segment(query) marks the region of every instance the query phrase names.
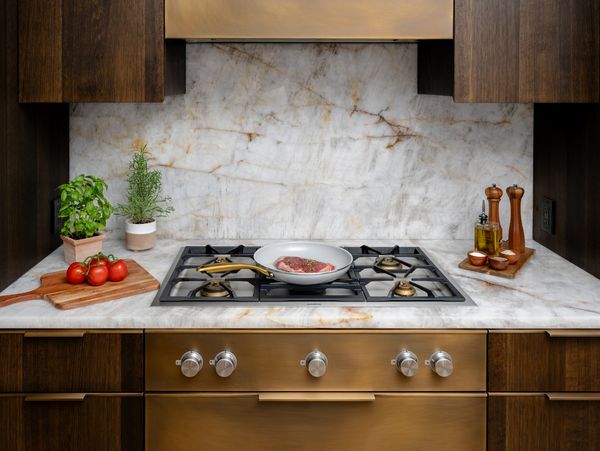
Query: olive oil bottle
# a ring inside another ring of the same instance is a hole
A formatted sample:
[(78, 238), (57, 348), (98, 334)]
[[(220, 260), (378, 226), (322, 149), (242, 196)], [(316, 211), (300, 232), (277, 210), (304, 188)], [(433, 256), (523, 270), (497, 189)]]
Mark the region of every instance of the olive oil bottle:
[(475, 225), (474, 234), (474, 250), (485, 253), (489, 256), (495, 256), (499, 255), (500, 249), (500, 237), (499, 224), (491, 223), (488, 222), (488, 217), (485, 212), (485, 201), (482, 202), (482, 212), (479, 216), (479, 218)]

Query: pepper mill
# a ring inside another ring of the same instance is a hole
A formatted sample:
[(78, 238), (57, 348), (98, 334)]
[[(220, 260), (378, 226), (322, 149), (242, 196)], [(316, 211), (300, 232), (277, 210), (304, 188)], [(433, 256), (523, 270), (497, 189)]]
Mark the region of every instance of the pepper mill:
[(499, 204), (503, 193), (502, 189), (498, 188), (496, 184), (492, 184), (492, 186), (486, 188), (485, 193), (488, 200), (489, 206), (489, 217), (488, 222), (491, 224), (498, 224), (499, 237), (498, 238), (501, 243), (502, 239), (502, 227), (500, 223), (499, 214)]
[(510, 200), (511, 214), (508, 241), (509, 248), (518, 254), (522, 254), (525, 249), (525, 241), (524, 232), (521, 215), (521, 200), (524, 194), (524, 189), (516, 185), (507, 188), (506, 192)]

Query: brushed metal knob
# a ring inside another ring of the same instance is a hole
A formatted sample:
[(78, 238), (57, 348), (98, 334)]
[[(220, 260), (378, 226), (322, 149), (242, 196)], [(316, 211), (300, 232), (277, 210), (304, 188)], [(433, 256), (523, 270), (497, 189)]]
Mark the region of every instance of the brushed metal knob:
[(441, 377), (449, 377), (453, 372), (453, 363), (452, 358), (447, 352), (441, 351), (437, 351), (432, 354), (430, 358), (426, 363), (432, 370), (435, 373)]
[(201, 355), (196, 351), (188, 351), (183, 354), (181, 358), (175, 362), (180, 368), (183, 375), (190, 378), (196, 376), (203, 367), (203, 359)]
[(326, 373), (328, 362), (328, 360), (325, 354), (317, 350), (312, 352), (308, 354), (304, 360), (300, 361), (301, 365), (306, 367), (310, 375), (316, 378), (322, 377)]
[(217, 375), (223, 378), (227, 378), (233, 373), (237, 366), (237, 359), (235, 355), (229, 351), (222, 351), (217, 354), (214, 359), (209, 361), (209, 364), (214, 367)]
[(397, 369), (400, 372), (407, 377), (411, 377), (415, 376), (418, 370), (419, 365), (417, 356), (413, 352), (406, 350), (402, 350), (391, 362)]

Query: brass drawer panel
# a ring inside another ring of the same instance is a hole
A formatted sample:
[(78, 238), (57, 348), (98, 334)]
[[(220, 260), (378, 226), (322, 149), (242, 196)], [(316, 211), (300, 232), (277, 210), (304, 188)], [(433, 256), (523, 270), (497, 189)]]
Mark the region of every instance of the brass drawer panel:
[[(420, 332), (288, 331), (200, 332), (173, 332), (155, 331), (146, 333), (146, 391), (400, 391), (486, 391), (486, 331), (475, 331), (426, 333)], [(451, 354), (454, 364), (454, 372), (450, 377), (442, 378), (435, 374), (424, 363), (435, 350), (443, 350)], [(237, 368), (229, 378), (218, 377), (208, 362), (219, 352), (228, 349), (238, 357)], [(403, 376), (390, 362), (403, 349), (408, 349), (415, 353), (421, 362), (419, 370), (413, 378)], [(310, 352), (317, 349), (326, 354), (329, 363), (326, 374), (320, 378), (311, 377), (300, 362)], [(188, 350), (198, 351), (203, 357), (204, 367), (194, 378), (184, 377), (175, 362)]]

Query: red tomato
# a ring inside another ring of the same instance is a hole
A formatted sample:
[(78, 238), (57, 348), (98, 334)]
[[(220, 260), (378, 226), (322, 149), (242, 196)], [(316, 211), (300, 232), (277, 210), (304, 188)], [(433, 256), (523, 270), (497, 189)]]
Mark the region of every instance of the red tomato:
[(103, 285), (108, 279), (108, 270), (107, 266), (103, 265), (97, 265), (95, 266), (91, 266), (87, 274), (87, 281), (90, 285), (97, 286)]
[(124, 280), (128, 274), (128, 268), (126, 263), (122, 260), (118, 260), (108, 264), (108, 270), (109, 272), (108, 277), (110, 281), (117, 282)]
[(86, 280), (86, 276), (87, 268), (83, 263), (79, 262), (73, 262), (68, 268), (66, 272), (66, 277), (68, 282), (72, 284), (78, 284), (82, 283)]

